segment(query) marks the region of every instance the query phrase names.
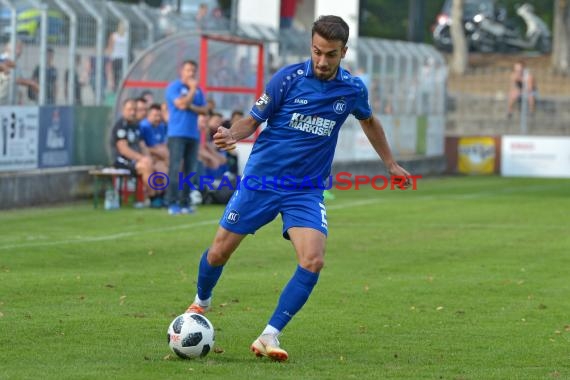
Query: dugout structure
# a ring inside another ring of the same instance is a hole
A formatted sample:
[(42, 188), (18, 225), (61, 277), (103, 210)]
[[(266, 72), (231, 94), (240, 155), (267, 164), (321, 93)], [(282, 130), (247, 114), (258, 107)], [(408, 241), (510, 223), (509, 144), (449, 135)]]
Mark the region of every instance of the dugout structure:
[[(227, 35), (184, 33), (179, 33), (160, 41), (142, 53), (131, 66), (120, 87), (115, 100), (115, 116), (120, 117), (122, 102), (128, 98), (137, 98), (145, 92), (151, 92), (154, 103), (165, 103), (165, 90), (169, 83), (179, 77), (179, 70), (183, 62), (189, 58), (199, 63), (199, 83), (207, 98), (216, 102), (216, 110), (228, 118), (233, 110), (239, 110), (247, 114), (258, 97), (262, 94), (266, 77), (266, 51), (264, 41)], [(253, 142), (256, 135), (245, 141)]]

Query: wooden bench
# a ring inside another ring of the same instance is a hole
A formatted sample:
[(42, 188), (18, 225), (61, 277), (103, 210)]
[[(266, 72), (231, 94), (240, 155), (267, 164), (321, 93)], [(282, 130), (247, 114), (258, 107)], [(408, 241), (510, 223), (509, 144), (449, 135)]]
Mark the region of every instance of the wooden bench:
[[(130, 170), (110, 167), (105, 168), (90, 170), (89, 174), (94, 177), (93, 186), (93, 200), (94, 208), (98, 208), (99, 198), (99, 193), (101, 189), (101, 184), (104, 184), (110, 180), (113, 189), (118, 189), (119, 193), (119, 198), (120, 204), (128, 204), (130, 196), (134, 194), (136, 202), (144, 202), (144, 190), (141, 176), (134, 177)], [(133, 191), (129, 189), (129, 180), (135, 178), (136, 178), (136, 183), (135, 190)]]

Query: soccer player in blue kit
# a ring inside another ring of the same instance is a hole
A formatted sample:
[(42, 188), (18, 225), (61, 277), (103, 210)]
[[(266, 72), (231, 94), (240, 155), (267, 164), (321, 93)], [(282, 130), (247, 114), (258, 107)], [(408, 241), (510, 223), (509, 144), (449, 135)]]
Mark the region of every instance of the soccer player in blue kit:
[[(329, 176), (340, 127), (350, 114), (354, 115), (391, 175), (409, 177), (409, 173), (395, 162), (382, 127), (369, 106), (367, 89), (361, 80), (343, 69), (340, 64), (346, 53), (349, 27), (341, 17), (329, 15), (318, 18), (312, 28), (312, 52), (310, 60), (284, 67), (274, 75), (267, 85), (265, 92), (252, 107), (249, 116), (235, 122), (230, 129), (219, 127), (213, 140), (220, 149), (233, 150), (238, 141), (251, 135), (261, 123), (267, 121), (267, 125), (257, 139), (245, 168), (243, 178), (252, 177), (236, 191), (227, 206), (212, 244), (203, 254), (199, 266), (196, 297), (186, 312), (204, 313), (210, 308), (212, 293), (225, 264), (247, 234), (252, 234), (281, 213), (283, 224), (283, 236), (291, 241), (297, 255), (298, 265), (291, 279), (282, 291), (275, 310), (262, 334), (251, 344), (251, 350), (258, 356), (265, 356), (278, 361), (288, 360), (288, 354), (280, 345), (278, 336), (291, 319), (304, 305), (316, 284), (323, 265), (327, 232), (326, 210), (323, 201), (323, 180)], [(278, 178), (287, 178), (287, 189), (280, 188)]]

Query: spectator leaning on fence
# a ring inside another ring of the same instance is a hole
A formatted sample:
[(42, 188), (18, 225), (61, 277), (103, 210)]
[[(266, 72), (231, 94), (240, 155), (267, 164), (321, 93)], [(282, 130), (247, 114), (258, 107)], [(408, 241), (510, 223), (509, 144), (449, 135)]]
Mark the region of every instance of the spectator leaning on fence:
[(523, 91), (526, 89), (526, 95), (530, 113), (533, 114), (535, 110), (535, 104), (537, 92), (537, 88), (534, 76), (526, 66), (523, 61), (517, 61), (514, 65), (510, 77), (510, 84), (508, 104), (508, 118), (512, 117), (514, 106), (517, 101), (522, 100)]
[[(77, 54), (75, 57), (75, 61), (74, 84), (74, 105), (82, 105), (82, 88), (83, 84), (81, 81), (80, 73), (81, 61), (81, 55)], [(68, 84), (70, 79), (69, 74), (69, 69), (66, 69), (64, 77), (64, 89), (65, 99), (69, 101)]]
[[(48, 47), (47, 52), (47, 58), (45, 72), (45, 104), (50, 105), (56, 104), (57, 98), (57, 81), (58, 73), (57, 68), (54, 63), (55, 53), (54, 49), (52, 47)], [(39, 92), (32, 87), (29, 87), (28, 96), (31, 100), (39, 100)], [(33, 71), (32, 80), (38, 84), (40, 80), (40, 65), (37, 65)]]
[[(18, 63), (18, 61), (22, 54), (23, 50), (23, 44), (19, 39), (16, 43), (15, 54), (12, 54), (10, 44), (7, 44), (4, 51), (0, 56), (0, 60), (3, 64), (5, 71), (0, 72), (0, 105), (5, 105), (9, 103), (9, 76), (12, 75), (15, 77), (15, 83), (20, 86), (23, 86), (34, 92), (39, 92), (39, 87), (38, 82), (24, 77)], [(20, 94), (18, 94), (14, 100), (15, 104), (22, 104), (22, 100)]]

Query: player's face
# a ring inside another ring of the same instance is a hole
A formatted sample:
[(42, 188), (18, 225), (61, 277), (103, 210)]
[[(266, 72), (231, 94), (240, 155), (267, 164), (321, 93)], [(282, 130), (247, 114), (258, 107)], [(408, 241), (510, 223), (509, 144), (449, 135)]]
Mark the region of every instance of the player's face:
[(132, 122), (136, 121), (136, 105), (134, 101), (128, 101), (123, 107), (123, 115), (124, 119), (130, 122)]
[(155, 126), (158, 126), (162, 120), (161, 110), (152, 109), (148, 112), (148, 117), (147, 117), (150, 123)]
[(137, 101), (136, 106), (136, 117), (138, 120), (142, 120), (145, 118), (146, 118), (148, 111), (148, 105), (144, 102)]
[(347, 49), (340, 40), (327, 40), (318, 34), (315, 33), (312, 39), (312, 57), (313, 71), (316, 77), (321, 80), (329, 80), (335, 77), (341, 61), (345, 56)]
[(195, 78), (196, 74), (196, 66), (190, 63), (185, 63), (181, 69), (181, 78), (183, 82), (187, 81), (187, 80)]

